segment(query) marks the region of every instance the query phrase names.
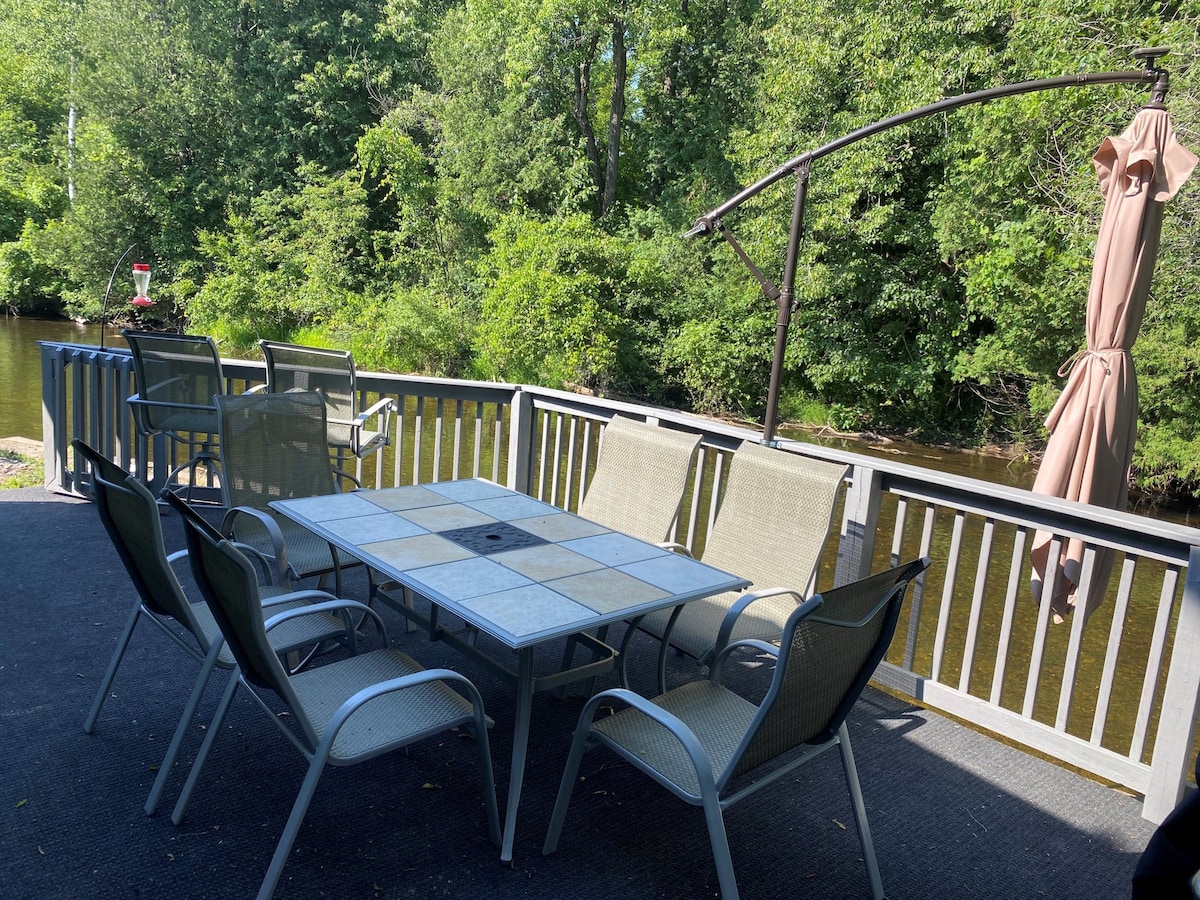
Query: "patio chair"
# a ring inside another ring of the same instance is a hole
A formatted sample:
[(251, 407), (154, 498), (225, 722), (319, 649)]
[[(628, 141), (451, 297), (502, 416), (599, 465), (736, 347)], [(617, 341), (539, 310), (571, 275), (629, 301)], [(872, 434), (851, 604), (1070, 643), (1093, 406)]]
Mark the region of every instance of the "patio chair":
[[(222, 500), (228, 511), (220, 531), (268, 556), (281, 560), (293, 581), (315, 576), (323, 588), (327, 575), (334, 575), (334, 595), (342, 596), (342, 570), (362, 562), (334, 549), (321, 538), (286, 517), (276, 515), (268, 506), (270, 501), (337, 493), (341, 478), (358, 487), (355, 478), (337, 469), (330, 460), (326, 440), (325, 402), (316, 392), (294, 392), (279, 394), (261, 393), (214, 397), (221, 436)], [(282, 535), (285, 557), (281, 557), (271, 537), (273, 532)]]
[[(658, 661), (659, 691), (665, 691), (668, 646), (706, 666), (710, 661), (716, 645), (746, 638), (778, 639), (788, 618), (811, 589), (832, 522), (838, 490), (847, 470), (845, 466), (782, 451), (746, 440), (734, 454), (720, 507), (703, 549), (702, 561), (751, 580), (753, 588), (743, 593), (732, 592), (703, 599), (644, 617), (637, 625), (640, 630), (662, 640)], [(621, 683), (627, 686), (628, 645), (633, 633), (632, 628), (625, 637), (621, 655)], [(726, 616), (731, 609), (739, 611), (737, 617)]]
[[(679, 549), (683, 548), (668, 541), (679, 514), (688, 478), (702, 436), (658, 426), (615, 414), (603, 429), (596, 467), (577, 510), (580, 516), (648, 542)], [(579, 638), (572, 637), (567, 643), (561, 667), (564, 671), (570, 667)], [(607, 628), (601, 628), (596, 636), (602, 642), (607, 638)], [(592, 683), (589, 679), (586, 692), (590, 694)], [(558, 694), (565, 696), (565, 685)]]
[(390, 433), (395, 404), (389, 397), (381, 399), (362, 412), (358, 409), (359, 397), (354, 360), (350, 352), (264, 340), (258, 340), (266, 361), (267, 392), (313, 391), (320, 394), (326, 401), (328, 440), (337, 457), (339, 467), (344, 465), (346, 452), (361, 460), (390, 443)]
[(700, 435), (660, 427), (615, 414), (603, 430), (596, 468), (578, 508), (578, 515), (654, 544), (666, 541), (678, 516), (691, 466), (701, 439)]
[[(145, 806), (147, 814), (153, 814), (214, 668), (232, 669), (234, 656), (223, 644), (219, 628), (204, 602), (190, 603), (172, 566), (186, 555), (186, 550), (167, 555), (156, 498), (143, 484), (78, 438), (71, 445), (89, 464), (92, 495), (101, 520), (138, 594), (134, 605), (84, 723), (85, 732), (91, 734), (138, 622), (143, 619), (157, 626), (181, 651), (202, 664)], [(354, 646), (355, 634), (341, 618), (327, 614), (300, 619), (272, 633), (271, 646), (274, 652), (284, 654), (338, 637)], [(308, 606), (315, 592), (291, 593), (274, 583), (260, 587), (263, 605), (274, 612)], [(220, 536), (218, 532), (173, 493), (166, 496), (177, 508)]]
[[(834, 746), (839, 746), (873, 898), (880, 900), (883, 890), (845, 720), (891, 642), (908, 584), (928, 567), (931, 560), (924, 558), (816, 595), (794, 609), (785, 624), (780, 647), (756, 639), (724, 644), (716, 654), (707, 679), (686, 684), (651, 700), (621, 687), (601, 692), (586, 703), (575, 732), (543, 849), (548, 854), (556, 849), (584, 750), (603, 743), (682, 800), (703, 807), (722, 897), (731, 900), (739, 896), (722, 814), (726, 808)], [(776, 657), (770, 685), (758, 706), (721, 684), (731, 653), (741, 648)], [(617, 704), (618, 713), (596, 720), (599, 709)]]
[(121, 333), (131, 347), (137, 390), (128, 400), (138, 432), (147, 437), (161, 434), (185, 447), (187, 459), (169, 471), (162, 484), (170, 486), (179, 472), (188, 470), (188, 497), (195, 482), (196, 467), (203, 465), (220, 480), (217, 458), (218, 428), (213, 396), (226, 393), (219, 353), (211, 337), (140, 331), (123, 329)]
[[(489, 723), (478, 691), (465, 676), (446, 669), (425, 670), (405, 653), (389, 648), (381, 618), (370, 608), (351, 600), (332, 601), (304, 610), (289, 611), (266, 622), (252, 612), (259, 605), (258, 588), (252, 563), (230, 541), (216, 539), (190, 521), (184, 522), (193, 574), (238, 663), (237, 678), (231, 679), (175, 808), (173, 822), (181, 824), (192, 792), (239, 685), (244, 688), (309, 762), (308, 770), (257, 897), (268, 898), (273, 894), (325, 765), (348, 766), (461, 726), (474, 732), (484, 790), (488, 829), (493, 844), (500, 844), (500, 829), (487, 731)], [(353, 609), (373, 618), (380, 632), (383, 648), (289, 675), (269, 648), (269, 632), (313, 610)], [(284, 722), (266, 696), (272, 693), (287, 709), (292, 727)]]

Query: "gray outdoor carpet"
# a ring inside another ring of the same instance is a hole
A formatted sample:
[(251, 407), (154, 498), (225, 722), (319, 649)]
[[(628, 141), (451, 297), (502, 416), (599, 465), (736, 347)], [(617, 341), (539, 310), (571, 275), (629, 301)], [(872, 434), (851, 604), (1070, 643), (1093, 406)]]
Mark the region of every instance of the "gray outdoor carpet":
[[(203, 734), (200, 725), (191, 734), (157, 817), (145, 817), (142, 805), (197, 668), (150, 626), (139, 626), (94, 734), (84, 735), (82, 721), (132, 604), (133, 590), (90, 504), (34, 489), (0, 492), (0, 898), (241, 898), (255, 895), (307, 764), (246, 697), (236, 702), (181, 828), (171, 824), (168, 814)], [(279, 898), (523, 897), (560, 898), (711, 898), (719, 894), (702, 816), (603, 750), (587, 754), (558, 852), (543, 858), (540, 847), (581, 699), (535, 699), (533, 737), (511, 866), (488, 841), (472, 747), (450, 734), (357, 767), (326, 770), (277, 892)], [(1134, 864), (1153, 831), (1135, 799), (872, 690), (852, 714), (850, 728), (887, 895), (891, 898), (978, 897), (1127, 897)], [(732, 808), (725, 818), (743, 897), (866, 897), (870, 894), (836, 752)], [(512, 692), (494, 678), (386, 614), (392, 641), (429, 666), (452, 666), (475, 680), (496, 723), (491, 736), (502, 809), (507, 785)], [(635, 643), (634, 687), (650, 688), (654, 644)], [(212, 716), (225, 676), (217, 674), (201, 708), (201, 722)], [(183, 545), (179, 520), (162, 519), (171, 550)], [(362, 597), (366, 581), (357, 575), (348, 593)], [(677, 680), (697, 674), (680, 660)]]

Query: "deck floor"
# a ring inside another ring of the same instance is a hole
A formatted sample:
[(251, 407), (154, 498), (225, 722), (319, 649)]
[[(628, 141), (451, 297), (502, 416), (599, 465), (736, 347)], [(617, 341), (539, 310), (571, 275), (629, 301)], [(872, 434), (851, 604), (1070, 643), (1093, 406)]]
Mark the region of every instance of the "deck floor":
[[(167, 814), (187, 771), (174, 772), (160, 815), (148, 819), (141, 807), (197, 669), (152, 627), (139, 626), (94, 734), (84, 735), (82, 721), (132, 605), (133, 589), (90, 504), (35, 488), (0, 492), (0, 864), (4, 896), (19, 898), (240, 898), (254, 895), (300, 783), (306, 764), (246, 697), (236, 702), (182, 827), (173, 827)], [(602, 750), (586, 756), (558, 852), (545, 858), (540, 847), (581, 698), (537, 697), (532, 744), (511, 866), (488, 844), (473, 753), (456, 738), (440, 738), (350, 769), (326, 771), (276, 897), (703, 898), (719, 895), (702, 816)], [(1129, 896), (1130, 875), (1154, 828), (1140, 817), (1140, 801), (928, 712), (870, 689), (851, 716), (850, 730), (888, 898), (1039, 897), (1119, 898)], [(746, 898), (870, 896), (837, 754), (828, 754), (727, 812), (726, 820), (741, 891)], [(507, 782), (512, 694), (505, 685), (420, 634), (405, 634), (396, 617), (387, 617), (393, 642), (428, 666), (451, 665), (475, 680), (496, 723), (491, 737), (502, 806)], [(635, 686), (650, 687), (652, 645), (635, 641)], [(164, 516), (168, 550), (183, 546), (180, 522)], [(201, 722), (211, 717), (220, 691), (214, 684), (201, 707)], [(183, 751), (186, 765), (197, 750), (203, 731), (198, 724)], [(362, 594), (366, 579), (355, 578), (348, 594)]]

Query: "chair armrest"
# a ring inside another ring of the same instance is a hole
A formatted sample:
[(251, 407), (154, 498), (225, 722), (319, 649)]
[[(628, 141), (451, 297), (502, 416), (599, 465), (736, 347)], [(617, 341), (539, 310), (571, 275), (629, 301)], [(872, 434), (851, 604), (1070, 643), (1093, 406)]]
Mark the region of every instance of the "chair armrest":
[(265, 393), (267, 390), (267, 386), (265, 383), (252, 386), (243, 393), (243, 395), (249, 395), (261, 393)]
[(255, 554), (274, 563), (275, 570), (274, 575), (276, 584), (285, 585), (289, 583), (288, 573), (289, 569), (283, 535), (277, 522), (266, 512), (249, 507), (232, 507), (224, 516), (220, 529), (221, 533), (241, 548), (242, 542), (236, 541), (235, 535), (236, 521), (239, 516), (247, 516), (253, 519), (265, 530), (271, 543), (271, 553), (267, 554), (255, 549)]
[[(264, 628), (268, 631), (282, 623), (301, 616), (329, 612), (345, 612), (351, 610), (355, 610), (371, 616), (377, 627), (384, 647), (388, 644), (386, 628), (382, 619), (376, 611), (358, 601), (335, 598), (314, 603), (310, 605), (281, 612), (268, 618), (264, 624)], [(314, 596), (329, 597), (324, 591), (307, 590), (281, 596), (285, 600), (304, 600)], [(347, 619), (347, 628), (353, 628)], [(343, 619), (347, 618), (343, 613)]]
[(806, 601), (804, 595), (794, 590), (787, 588), (768, 588), (762, 590), (743, 592), (726, 613), (722, 621), (714, 646), (713, 653), (719, 653), (729, 640), (738, 616), (756, 601), (767, 598), (784, 595), (792, 595), (796, 600), (797, 605)]
[(689, 558), (695, 558), (690, 550), (684, 545), (677, 542), (669, 541), (664, 542), (659, 542), (656, 546), (662, 549), (678, 553)]
[[(580, 718), (579, 727), (590, 729), (595, 713), (605, 701), (621, 701), (649, 718), (672, 734), (690, 758), (700, 784), (715, 785), (715, 778), (709, 758), (695, 734), (686, 723), (651, 700), (627, 688), (613, 688), (594, 695), (585, 706)], [(684, 790), (673, 782), (664, 781), (647, 766), (644, 770), (666, 786), (672, 786), (675, 793)], [(631, 751), (626, 757), (636, 764), (635, 755)]]

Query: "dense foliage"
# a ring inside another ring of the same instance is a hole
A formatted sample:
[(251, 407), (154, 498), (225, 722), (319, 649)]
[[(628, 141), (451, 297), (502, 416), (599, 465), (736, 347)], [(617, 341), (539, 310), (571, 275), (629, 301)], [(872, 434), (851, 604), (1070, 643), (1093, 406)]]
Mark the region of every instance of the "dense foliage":
[[(1170, 107), (1182, 143), (1200, 150), (1196, 79), (1200, 2), (1107, 4), (1089, 0), (809, 0), (209, 0), (0, 0), (0, 303), (19, 312), (96, 317), (114, 261), (131, 243), (154, 268), (155, 317), (243, 346), (260, 335), (350, 347), (364, 367), (570, 385), (753, 419), (763, 413), (776, 309), (723, 241), (680, 239), (695, 218), (796, 155), (879, 119), (968, 91), (1056, 75), (1135, 68), (1134, 47), (1169, 45)], [(1101, 203), (1090, 159), (1103, 137), (1122, 130), (1145, 98), (1145, 87), (1105, 86), (1026, 94), (916, 121), (827, 155), (812, 167), (782, 412), (835, 425), (1038, 445), (1042, 420), (1062, 384), (1058, 366), (1083, 344), (1084, 306)], [(1134, 356), (1141, 376), (1141, 433), (1135, 465), (1142, 487), (1200, 496), (1198, 176), (1168, 206), (1152, 299)], [(725, 219), (765, 277), (779, 281), (795, 182), (788, 178)]]

